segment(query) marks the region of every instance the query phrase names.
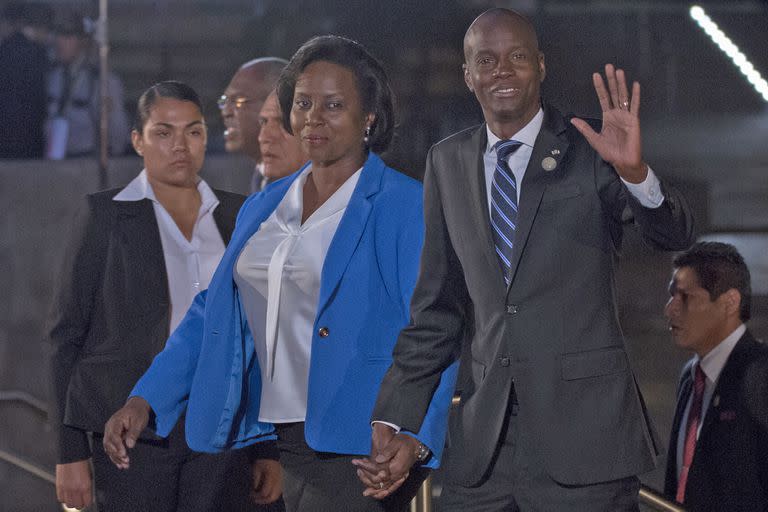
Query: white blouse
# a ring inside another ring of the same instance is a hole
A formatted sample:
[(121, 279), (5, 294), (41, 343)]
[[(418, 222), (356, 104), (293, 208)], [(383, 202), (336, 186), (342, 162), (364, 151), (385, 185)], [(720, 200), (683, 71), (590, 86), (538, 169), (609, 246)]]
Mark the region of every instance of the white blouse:
[(306, 415), (312, 332), (318, 305), (322, 268), (329, 247), (359, 178), (361, 169), (353, 175), (301, 225), (304, 185), (312, 169), (311, 164), (296, 178), (275, 210), (248, 241), (240, 254), (235, 267), (234, 276), (245, 310), (262, 374), (262, 385), (259, 421), (282, 423), (304, 421)]
[(183, 319), (197, 294), (201, 291), (207, 289), (214, 273), (225, 251), (225, 245), (214, 219), (213, 213), (219, 202), (212, 189), (200, 178), (197, 187), (201, 199), (201, 203), (191, 240), (187, 240), (169, 213), (157, 199), (146, 175), (145, 169), (112, 199), (116, 201), (137, 201), (148, 198), (152, 203), (159, 230), (168, 283), (169, 296), (171, 307), (170, 332), (173, 332)]

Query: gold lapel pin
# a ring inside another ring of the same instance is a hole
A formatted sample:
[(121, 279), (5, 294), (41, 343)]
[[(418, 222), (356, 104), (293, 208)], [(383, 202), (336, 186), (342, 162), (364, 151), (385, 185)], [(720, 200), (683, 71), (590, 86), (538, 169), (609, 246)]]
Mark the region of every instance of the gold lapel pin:
[(546, 171), (551, 171), (555, 169), (557, 165), (557, 162), (555, 158), (551, 157), (547, 157), (542, 160), (541, 164), (542, 168)]

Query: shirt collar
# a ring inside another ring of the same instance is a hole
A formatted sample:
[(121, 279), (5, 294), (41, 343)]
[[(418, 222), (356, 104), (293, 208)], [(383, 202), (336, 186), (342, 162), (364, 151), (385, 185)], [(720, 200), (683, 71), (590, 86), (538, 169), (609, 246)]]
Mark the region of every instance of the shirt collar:
[[(701, 359), (697, 360), (708, 380), (713, 383), (717, 382), (720, 374), (737, 342), (741, 339), (746, 330), (746, 326), (742, 324), (737, 328), (720, 343)], [(692, 365), (692, 371), (694, 371), (696, 365)]]
[[(156, 197), (147, 177), (146, 169), (143, 169), (139, 175), (135, 178), (112, 199), (115, 201), (139, 201), (144, 199), (148, 199), (155, 203), (158, 203)], [(201, 212), (205, 212), (214, 208), (220, 203), (215, 194), (205, 181), (198, 177), (197, 189), (201, 197)]]
[[(540, 107), (534, 118), (520, 130), (510, 138), (521, 143), (532, 148), (543, 124), (543, 109)], [(486, 122), (487, 140), (486, 154), (495, 151), (494, 145), (501, 139), (492, 132), (488, 124)]]

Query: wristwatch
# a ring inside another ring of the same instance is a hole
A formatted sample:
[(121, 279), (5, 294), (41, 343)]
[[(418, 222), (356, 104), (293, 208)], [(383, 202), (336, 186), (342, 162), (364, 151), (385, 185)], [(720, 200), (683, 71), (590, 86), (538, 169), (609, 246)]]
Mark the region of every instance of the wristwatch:
[(423, 463), (430, 457), (431, 453), (430, 449), (427, 446), (420, 442), (416, 450), (415, 454), (416, 458), (416, 462), (420, 464)]

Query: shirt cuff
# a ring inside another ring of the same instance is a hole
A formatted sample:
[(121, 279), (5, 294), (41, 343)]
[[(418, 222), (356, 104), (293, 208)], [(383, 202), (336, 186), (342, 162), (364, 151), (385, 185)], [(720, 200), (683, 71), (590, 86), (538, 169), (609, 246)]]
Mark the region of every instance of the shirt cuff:
[(651, 168), (648, 165), (648, 172), (646, 178), (643, 182), (637, 184), (628, 182), (621, 178), (622, 181), (629, 191), (638, 201), (644, 207), (654, 209), (660, 207), (664, 200), (664, 196), (661, 190), (660, 182)]
[(400, 432), (402, 428), (396, 425), (385, 421), (375, 420), (371, 422), (371, 425), (377, 424), (377, 423), (385, 425), (391, 428), (395, 431), (396, 434)]

